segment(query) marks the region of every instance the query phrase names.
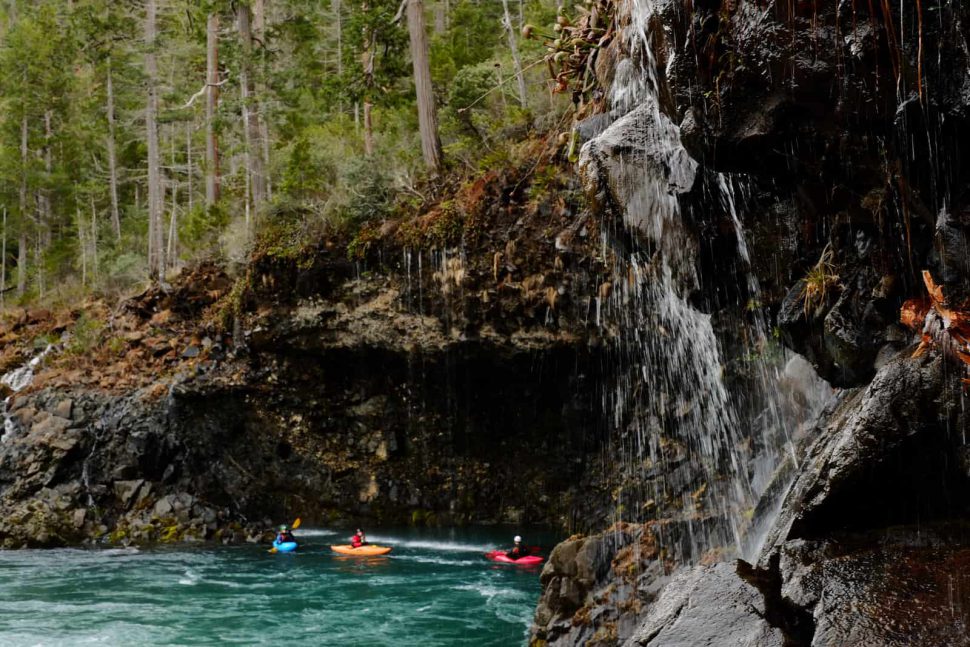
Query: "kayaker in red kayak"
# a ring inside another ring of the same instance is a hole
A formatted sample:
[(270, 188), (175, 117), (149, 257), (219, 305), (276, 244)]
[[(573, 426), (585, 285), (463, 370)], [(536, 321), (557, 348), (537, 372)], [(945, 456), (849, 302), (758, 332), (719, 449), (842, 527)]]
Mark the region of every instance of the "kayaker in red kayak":
[(510, 559), (515, 560), (530, 555), (530, 550), (522, 542), (522, 537), (517, 535), (514, 538), (514, 546), (510, 549), (506, 551), (506, 556)]
[(352, 548), (358, 548), (367, 545), (366, 537), (363, 531), (359, 527), (355, 534), (350, 540)]

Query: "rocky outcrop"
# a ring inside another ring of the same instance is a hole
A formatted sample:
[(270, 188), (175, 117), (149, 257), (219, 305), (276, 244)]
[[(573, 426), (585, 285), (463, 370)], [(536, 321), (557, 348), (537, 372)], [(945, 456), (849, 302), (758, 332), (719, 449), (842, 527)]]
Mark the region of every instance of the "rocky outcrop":
[[(654, 602), (626, 614), (640, 624), (638, 631), (613, 634), (604, 644), (859, 644), (966, 644), (966, 605), (946, 602), (945, 589), (965, 597), (965, 578), (945, 573), (965, 560), (968, 488), (962, 362), (943, 359), (940, 347), (914, 358), (914, 337), (898, 323), (903, 300), (924, 295), (921, 270), (927, 269), (942, 286), (950, 307), (964, 307), (970, 283), (965, 261), (970, 191), (970, 167), (961, 161), (969, 143), (970, 10), (964, 2), (895, 6), (890, 3), (618, 3), (617, 37), (597, 70), (604, 91), (614, 98), (611, 110), (577, 129), (585, 139), (584, 168), (599, 214), (651, 255), (685, 257), (677, 246), (659, 244), (652, 213), (678, 214), (677, 222), (662, 222), (693, 255), (699, 276), (691, 304), (710, 314), (719, 334), (734, 327), (738, 304), (763, 309), (782, 343), (805, 357), (830, 384), (846, 389), (799, 445), (794, 483), (789, 490), (780, 470), (771, 491), (784, 498), (777, 521), (772, 521), (777, 504), (765, 500), (753, 510), (768, 527), (763, 551), (752, 566), (741, 562), (683, 567)], [(535, 636), (554, 625), (556, 644), (582, 644), (595, 630), (566, 622), (572, 607), (550, 605), (557, 582), (548, 579), (542, 603), (560, 613), (552, 623), (539, 613)], [(760, 293), (749, 301), (731, 253), (742, 227)], [(724, 184), (737, 187), (733, 206), (712, 199)], [(723, 334), (722, 348), (732, 356), (731, 334)], [(932, 49), (947, 57), (930, 61), (924, 54)]]
[[(966, 427), (964, 395), (942, 355), (911, 358), (911, 348), (886, 363), (868, 387), (845, 391), (811, 435), (807, 435), (797, 478), (787, 492), (754, 567), (740, 560), (685, 568), (663, 557), (668, 551), (642, 551), (646, 559), (630, 572), (604, 569), (605, 559), (594, 560), (579, 550), (587, 544), (602, 548), (614, 535), (572, 539), (556, 548), (543, 574), (544, 592), (536, 619), (535, 644), (584, 644), (593, 635), (610, 636), (600, 644), (659, 645), (732, 644), (753, 645), (880, 645), (927, 644), (966, 645), (970, 615), (965, 601), (970, 581), (963, 569), (970, 554), (970, 535), (965, 521), (970, 511), (970, 475), (962, 433), (953, 432)], [(640, 603), (634, 608), (616, 604), (602, 592), (619, 589)], [(587, 627), (578, 621), (576, 594), (593, 611), (585, 616), (604, 619)]]
[[(57, 349), (38, 365), (34, 384), (10, 399), (10, 432), (0, 446), (0, 540), (6, 547), (67, 545), (90, 540), (144, 543), (187, 540), (254, 540), (274, 521), (301, 516), (306, 523), (537, 523), (588, 529), (602, 522), (610, 495), (603, 472), (586, 468), (599, 454), (600, 333), (587, 322), (606, 266), (594, 254), (598, 239), (576, 201), (551, 192), (527, 193), (531, 176), (488, 174), (462, 195), (468, 237), (478, 237), (475, 255), (449, 245), (445, 237), (426, 247), (416, 227), (440, 232), (441, 207), (419, 223), (401, 222), (353, 263), (345, 245), (305, 239), (299, 217), (282, 213), (262, 240), (244, 274), (234, 281), (217, 265), (203, 263), (171, 285), (159, 284), (110, 311), (103, 305), (68, 314), (63, 326), (51, 314), (12, 322), (4, 334), (12, 365), (31, 356), (17, 344), (33, 338), (59, 339)], [(411, 232), (400, 241), (393, 232)]]
[(632, 638), (625, 643), (628, 647), (651, 646), (687, 647), (701, 645), (731, 644), (746, 647), (781, 647), (787, 644), (784, 635), (780, 629), (771, 625), (768, 619), (768, 606), (761, 592), (738, 575), (736, 568), (732, 564), (720, 563), (684, 571), (670, 582)]
[(597, 645), (613, 644), (620, 636), (628, 636), (635, 628), (642, 613), (655, 598), (666, 579), (666, 572), (672, 565), (666, 564), (657, 534), (659, 529), (652, 525), (617, 524), (602, 533), (590, 536), (575, 536), (555, 546), (542, 572), (543, 595), (539, 602), (532, 634), (532, 645), (582, 644)]

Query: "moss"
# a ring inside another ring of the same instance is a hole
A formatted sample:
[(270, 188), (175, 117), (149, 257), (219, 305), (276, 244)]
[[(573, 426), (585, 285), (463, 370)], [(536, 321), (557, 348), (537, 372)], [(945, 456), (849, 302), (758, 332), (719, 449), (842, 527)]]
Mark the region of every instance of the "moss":
[(121, 526), (117, 526), (114, 531), (109, 534), (108, 539), (109, 543), (113, 544), (117, 544), (123, 542), (128, 536), (128, 532), (127, 527)]
[(400, 225), (397, 234), (397, 238), (400, 243), (410, 248), (421, 249), (454, 245), (461, 241), (465, 228), (465, 212), (452, 200), (447, 200), (440, 203), (426, 214), (410, 219)]
[(365, 259), (375, 244), (381, 240), (380, 228), (374, 224), (369, 224), (361, 227), (351, 241), (347, 249), (348, 258), (351, 260), (361, 260)]
[(159, 535), (159, 541), (163, 543), (172, 543), (180, 541), (182, 539), (183, 535), (181, 528), (178, 524), (166, 526)]
[(417, 526), (421, 525), (430, 527), (438, 525), (438, 515), (433, 511), (425, 509), (417, 509), (412, 511), (410, 522), (412, 526)]

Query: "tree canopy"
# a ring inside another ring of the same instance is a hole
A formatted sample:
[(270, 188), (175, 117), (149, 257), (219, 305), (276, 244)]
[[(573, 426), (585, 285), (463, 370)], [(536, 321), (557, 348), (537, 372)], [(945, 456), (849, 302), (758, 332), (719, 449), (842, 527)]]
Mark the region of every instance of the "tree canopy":
[[(424, 173), (412, 52), (429, 51), (431, 121), (443, 146), (446, 172), (474, 172), (486, 155), (506, 144), (507, 135), (549, 113), (561, 112), (568, 103), (554, 100), (542, 65), (526, 69), (528, 96), (523, 109), (514, 79), (516, 72), (544, 57), (543, 43), (520, 39), (515, 61), (509, 45), (525, 22), (552, 24), (557, 0), (510, 0), (511, 31), (505, 28), (502, 3), (489, 0), (423, 0), (428, 45), (409, 39), (406, 5), (397, 0), (9, 0), (0, 5), (0, 209), (5, 214), (1, 276), (6, 300), (67, 299), (85, 291), (123, 289), (150, 276), (149, 258), (162, 258), (162, 275), (203, 254), (243, 259), (253, 231), (280, 209), (297, 208), (333, 228), (352, 228), (384, 216), (395, 193), (414, 186)], [(218, 199), (207, 199), (206, 182), (219, 182)], [(149, 220), (156, 199), (157, 220)]]

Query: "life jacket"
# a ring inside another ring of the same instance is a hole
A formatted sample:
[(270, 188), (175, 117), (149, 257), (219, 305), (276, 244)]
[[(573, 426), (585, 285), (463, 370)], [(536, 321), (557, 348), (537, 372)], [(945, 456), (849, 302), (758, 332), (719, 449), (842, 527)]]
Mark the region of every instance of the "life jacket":
[(365, 536), (355, 534), (351, 539), (351, 545), (355, 548), (362, 546), (366, 544), (366, 540)]

